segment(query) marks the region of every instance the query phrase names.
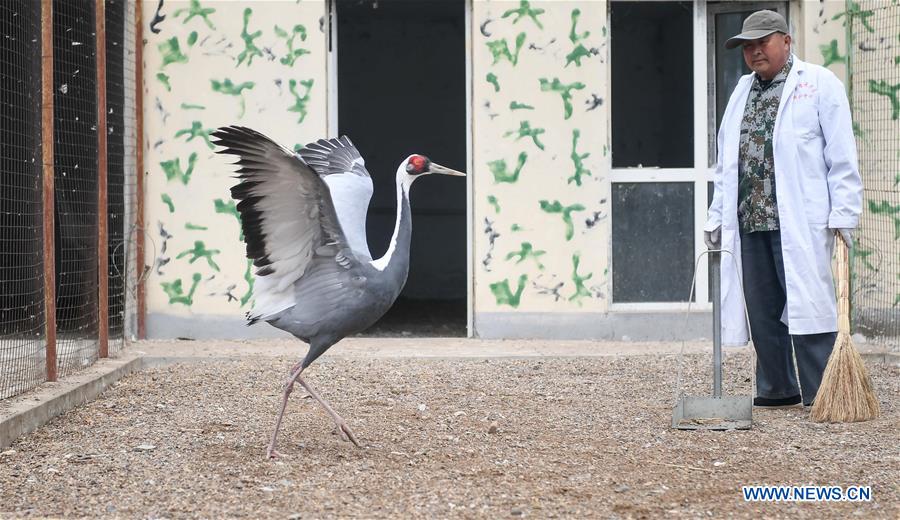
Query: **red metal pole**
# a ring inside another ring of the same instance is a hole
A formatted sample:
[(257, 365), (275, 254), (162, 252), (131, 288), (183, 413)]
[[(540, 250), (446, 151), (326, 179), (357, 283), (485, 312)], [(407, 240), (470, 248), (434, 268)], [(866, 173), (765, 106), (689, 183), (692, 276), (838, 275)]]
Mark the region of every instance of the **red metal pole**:
[(46, 375), (48, 381), (57, 381), (56, 318), (54, 208), (55, 201), (54, 192), (54, 127), (53, 48), (53, 21), (52, 0), (42, 0), (41, 7), (42, 56), (41, 60), (42, 78), (42, 164), (43, 240), (44, 308), (46, 332)]
[(108, 358), (109, 313), (108, 296), (109, 267), (108, 262), (108, 192), (107, 121), (106, 54), (105, 6), (105, 0), (95, 0), (95, 38), (97, 81), (97, 135), (98, 157), (97, 195), (98, 269), (98, 330), (99, 358)]
[(143, 44), (142, 1), (138, 0), (135, 4), (135, 62), (136, 76), (135, 80), (136, 138), (136, 216), (135, 220), (136, 238), (137, 313), (137, 339), (146, 339), (146, 296), (144, 280), (145, 251), (144, 196), (143, 99)]

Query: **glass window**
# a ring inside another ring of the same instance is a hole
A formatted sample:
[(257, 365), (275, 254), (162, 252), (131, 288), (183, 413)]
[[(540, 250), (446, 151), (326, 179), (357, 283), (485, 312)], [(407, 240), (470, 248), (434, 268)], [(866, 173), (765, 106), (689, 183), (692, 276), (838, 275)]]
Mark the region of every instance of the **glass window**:
[(613, 302), (683, 302), (688, 300), (693, 272), (694, 234), (694, 182), (654, 183), (612, 183), (612, 248)]
[(725, 41), (732, 36), (741, 32), (743, 20), (750, 12), (734, 12), (732, 13), (720, 13), (715, 16), (715, 78), (716, 90), (715, 94), (716, 112), (716, 130), (720, 126), (722, 116), (730, 96), (741, 76), (749, 73), (750, 71), (743, 59), (741, 50), (738, 48), (729, 50), (724, 48)]
[(637, 167), (681, 168), (693, 166), (693, 67), (692, 2), (612, 2), (611, 7), (611, 86), (612, 160), (614, 168)]

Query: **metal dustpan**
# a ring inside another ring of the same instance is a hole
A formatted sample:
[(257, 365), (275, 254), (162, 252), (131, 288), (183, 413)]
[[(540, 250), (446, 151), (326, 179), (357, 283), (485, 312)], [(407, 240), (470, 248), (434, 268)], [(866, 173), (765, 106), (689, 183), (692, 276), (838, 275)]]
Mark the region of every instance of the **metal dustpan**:
[[(752, 422), (752, 396), (722, 396), (722, 389), (721, 283), (721, 253), (732, 253), (726, 250), (710, 250), (709, 254), (710, 266), (712, 270), (711, 290), (713, 305), (713, 384), (711, 396), (683, 396), (682, 381), (683, 347), (679, 362), (676, 403), (673, 409), (672, 428), (684, 430), (717, 430), (750, 429)], [(689, 302), (693, 300), (693, 283), (692, 292)], [(696, 266), (694, 277), (696, 282)]]

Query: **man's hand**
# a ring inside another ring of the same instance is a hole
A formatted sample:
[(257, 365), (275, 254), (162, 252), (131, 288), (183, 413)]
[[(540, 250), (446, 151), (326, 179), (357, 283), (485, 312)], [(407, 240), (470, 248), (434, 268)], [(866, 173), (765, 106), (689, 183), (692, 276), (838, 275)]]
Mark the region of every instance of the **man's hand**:
[(704, 240), (709, 250), (715, 250), (720, 249), (721, 241), (721, 227), (717, 227), (712, 231), (704, 231)]
[(848, 248), (852, 247), (852, 229), (848, 228), (840, 228), (838, 229), (834, 229), (835, 234), (840, 236), (843, 240), (845, 244)]

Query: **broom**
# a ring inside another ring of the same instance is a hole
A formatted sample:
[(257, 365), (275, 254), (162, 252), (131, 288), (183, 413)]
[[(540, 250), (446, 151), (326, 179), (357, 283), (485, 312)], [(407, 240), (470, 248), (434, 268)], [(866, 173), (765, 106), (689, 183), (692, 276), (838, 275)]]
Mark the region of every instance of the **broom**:
[(810, 412), (810, 418), (816, 422), (851, 422), (864, 421), (876, 418), (880, 414), (879, 404), (870, 378), (860, 354), (852, 343), (850, 334), (849, 275), (848, 245), (841, 238), (837, 249), (838, 291), (838, 332), (836, 341), (824, 372), (822, 381)]

